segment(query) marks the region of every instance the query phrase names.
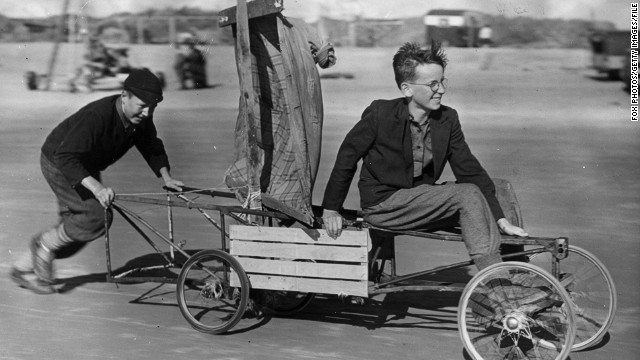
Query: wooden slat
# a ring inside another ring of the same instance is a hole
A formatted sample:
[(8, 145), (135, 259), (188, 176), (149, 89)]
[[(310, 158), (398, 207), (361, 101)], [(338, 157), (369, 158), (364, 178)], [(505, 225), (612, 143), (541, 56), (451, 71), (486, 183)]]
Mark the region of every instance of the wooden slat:
[(338, 239), (333, 239), (327, 235), (326, 231), (322, 229), (284, 228), (261, 227), (254, 226), (232, 225), (229, 228), (230, 240), (237, 240), (266, 241), (274, 241), (292, 243), (321, 244), (342, 246), (343, 245), (358, 246), (367, 247), (369, 240), (369, 235), (368, 230), (343, 230), (341, 235)]
[(240, 287), (240, 282), (238, 276), (236, 272), (232, 270), (229, 279), (231, 288), (232, 287)]
[(251, 288), (303, 292), (342, 295), (361, 296), (365, 297), (368, 296), (368, 285), (367, 281), (355, 281), (301, 278), (253, 274), (249, 274), (251, 284)]
[[(283, 0), (255, 0), (247, 3), (247, 10), (249, 19), (255, 18), (272, 14), (279, 13), (283, 10)], [(232, 7), (220, 11), (218, 14), (218, 23), (219, 27), (224, 27), (236, 23), (237, 20), (236, 15), (236, 7)]]
[[(231, 225), (229, 229), (230, 235), (230, 253), (238, 260), (249, 277), (253, 288), (263, 289), (350, 295), (355, 296), (368, 296), (368, 256), (369, 234), (367, 230), (361, 231), (345, 230), (340, 238), (335, 240), (327, 236), (325, 230), (293, 228), (278, 228), (236, 225)], [(339, 262), (347, 262), (352, 264), (318, 263), (292, 260), (316, 260)], [(232, 285), (237, 286), (237, 279), (232, 279)]]
[(367, 249), (364, 247), (345, 247), (321, 245), (294, 244), (282, 243), (248, 242), (244, 241), (231, 241), (230, 251), (231, 255), (239, 256), (267, 257), (293, 259), (305, 259), (344, 262), (367, 262)]
[(355, 280), (368, 280), (368, 271), (366, 263), (354, 264), (338, 264), (290, 261), (274, 259), (263, 259), (235, 257), (241, 264), (246, 273), (252, 273), (306, 277)]

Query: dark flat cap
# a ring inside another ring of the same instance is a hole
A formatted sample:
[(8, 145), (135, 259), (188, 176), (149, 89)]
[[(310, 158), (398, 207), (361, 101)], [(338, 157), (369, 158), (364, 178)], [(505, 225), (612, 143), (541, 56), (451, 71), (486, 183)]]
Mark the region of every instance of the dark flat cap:
[(149, 105), (155, 105), (163, 100), (162, 87), (162, 83), (160, 79), (147, 68), (135, 69), (130, 72), (124, 83), (124, 89), (131, 92), (142, 101)]

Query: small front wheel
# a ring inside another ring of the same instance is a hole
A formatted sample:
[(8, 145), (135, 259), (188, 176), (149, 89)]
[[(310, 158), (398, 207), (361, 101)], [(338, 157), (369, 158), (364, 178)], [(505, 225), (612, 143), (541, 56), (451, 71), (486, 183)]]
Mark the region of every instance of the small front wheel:
[(203, 250), (190, 257), (184, 265), (179, 275), (176, 287), (177, 297), (180, 310), (185, 319), (198, 331), (211, 334), (219, 334), (227, 331), (237, 324), (244, 314), (249, 297), (250, 284), (247, 275), (237, 260), (227, 253), (219, 250)]
[(568, 356), (574, 341), (575, 334), (574, 313), (567, 293), (558, 280), (539, 267), (519, 262), (506, 262), (493, 265), (479, 272), (466, 286), (459, 303), (458, 312), (458, 320), (460, 335), (467, 351), (473, 360), (516, 359), (547, 359), (562, 360)]

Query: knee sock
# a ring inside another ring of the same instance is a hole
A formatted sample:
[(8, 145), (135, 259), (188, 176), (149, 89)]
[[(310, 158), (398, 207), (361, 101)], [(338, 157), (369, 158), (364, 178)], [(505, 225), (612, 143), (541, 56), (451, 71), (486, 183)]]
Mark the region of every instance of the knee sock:
[[(60, 224), (46, 231), (35, 236), (35, 237), (39, 237), (43, 248), (50, 257), (53, 258), (53, 252), (58, 249), (74, 241), (65, 233), (63, 224)], [(18, 257), (14, 263), (14, 267), (18, 270), (23, 271), (33, 271), (33, 258), (30, 248), (24, 253)]]
[(64, 224), (60, 224), (55, 227), (45, 232), (41, 236), (41, 243), (43, 248), (50, 252), (54, 251), (61, 248), (66, 245), (74, 241), (69, 237), (64, 229)]

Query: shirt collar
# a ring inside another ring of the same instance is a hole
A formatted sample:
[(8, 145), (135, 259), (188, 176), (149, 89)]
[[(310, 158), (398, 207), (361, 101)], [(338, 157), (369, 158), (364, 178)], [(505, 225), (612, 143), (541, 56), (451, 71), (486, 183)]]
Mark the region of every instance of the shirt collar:
[(126, 118), (126, 117), (124, 113), (121, 97), (118, 97), (116, 101), (116, 109), (119, 116), (126, 131), (135, 126)]
[(409, 114), (408, 117), (409, 121), (413, 124), (422, 128), (428, 125), (431, 119), (431, 113), (423, 123), (418, 122), (413, 116), (414, 115)]
[(397, 114), (397, 118), (403, 121), (407, 121), (408, 120), (410, 124), (414, 124), (421, 127), (424, 127), (431, 122), (434, 117), (434, 111), (430, 112), (426, 121), (422, 124), (418, 123), (410, 113), (408, 107), (409, 103), (407, 98), (401, 98), (402, 102), (402, 106), (400, 106)]

